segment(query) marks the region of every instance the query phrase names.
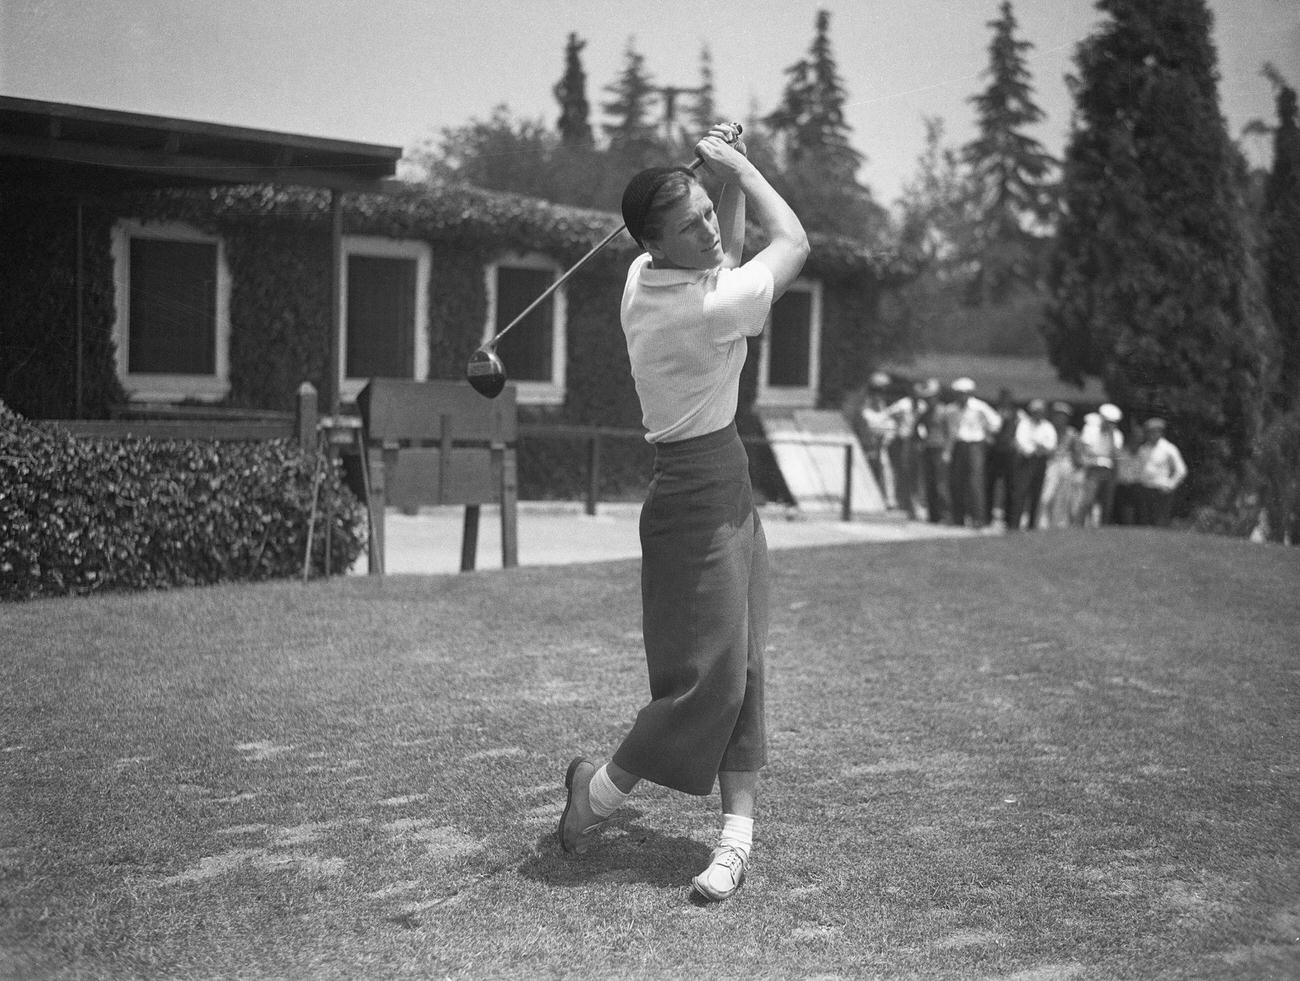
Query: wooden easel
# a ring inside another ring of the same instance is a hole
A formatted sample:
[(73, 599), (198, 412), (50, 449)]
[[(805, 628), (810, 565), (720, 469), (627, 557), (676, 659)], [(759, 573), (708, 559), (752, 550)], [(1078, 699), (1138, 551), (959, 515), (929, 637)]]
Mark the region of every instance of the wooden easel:
[(372, 529), (369, 554), (371, 574), (384, 574), (384, 512), (389, 505), (411, 510), (424, 506), (465, 505), (460, 571), (474, 570), (481, 504), (500, 504), (503, 568), (518, 565), (517, 520), (517, 411), (514, 387), (508, 385), (498, 398), (487, 400), (464, 382), (372, 379), (356, 399), (362, 418), (369, 487), (368, 504)]

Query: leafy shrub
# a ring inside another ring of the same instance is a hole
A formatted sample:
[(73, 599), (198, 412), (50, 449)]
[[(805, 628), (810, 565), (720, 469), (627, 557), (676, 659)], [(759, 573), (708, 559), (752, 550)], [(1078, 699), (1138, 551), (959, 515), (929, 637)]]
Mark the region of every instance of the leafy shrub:
[[(247, 443), (150, 439), (96, 440), (76, 438), (54, 424), (28, 422), (0, 403), (0, 599), (9, 600), (113, 590), (142, 589), (291, 577), (302, 573), (317, 470), (314, 457), (287, 440)], [(325, 571), (324, 514), (332, 512), (330, 548), (332, 570), (347, 569), (363, 548), (364, 510), (337, 475), (321, 468), (311, 563), (314, 573)]]

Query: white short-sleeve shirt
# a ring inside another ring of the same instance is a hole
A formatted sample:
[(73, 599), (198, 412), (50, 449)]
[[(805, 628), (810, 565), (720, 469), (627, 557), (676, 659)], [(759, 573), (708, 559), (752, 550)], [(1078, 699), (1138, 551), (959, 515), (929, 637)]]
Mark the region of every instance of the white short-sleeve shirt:
[(752, 260), (737, 268), (716, 267), (708, 270), (655, 269), (645, 252), (630, 265), (621, 305), (621, 317), (648, 442), (671, 442), (703, 435), (728, 426), (735, 418), (739, 380), (747, 352), (746, 338), (761, 334), (770, 312), (774, 290), (773, 275), (764, 263)]

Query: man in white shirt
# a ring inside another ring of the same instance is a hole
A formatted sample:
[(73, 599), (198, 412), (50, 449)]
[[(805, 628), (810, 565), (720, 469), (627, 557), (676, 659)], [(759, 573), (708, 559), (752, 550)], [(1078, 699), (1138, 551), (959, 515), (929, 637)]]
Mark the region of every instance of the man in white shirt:
[(1123, 417), (1121, 410), (1113, 404), (1105, 403), (1094, 413), (1087, 414), (1080, 438), (1083, 455), (1084, 480), (1075, 523), (1081, 526), (1112, 524), (1117, 458), (1124, 445), (1123, 436), (1117, 425)]
[(1139, 520), (1142, 524), (1166, 527), (1170, 524), (1172, 497), (1187, 475), (1188, 469), (1178, 448), (1164, 437), (1166, 425), (1163, 419), (1151, 418), (1144, 424), (1144, 440), (1138, 451), (1140, 494)]
[(1041, 399), (1033, 399), (1018, 417), (1015, 433), (1016, 459), (1011, 511), (1007, 515), (1006, 524), (1007, 530), (1019, 530), (1025, 517), (1024, 527), (1031, 530), (1037, 527), (1039, 508), (1048, 460), (1056, 448), (1058, 437), (1056, 428), (1046, 416), (1046, 403)]
[(951, 387), (955, 400), (949, 411), (948, 427), (949, 441), (948, 447), (951, 518), (953, 524), (961, 526), (968, 522), (976, 528), (982, 528), (988, 523), (988, 512), (985, 497), (985, 472), (988, 444), (1000, 429), (1001, 420), (997, 412), (986, 402), (974, 396), (975, 385), (972, 379), (963, 377), (955, 380)]

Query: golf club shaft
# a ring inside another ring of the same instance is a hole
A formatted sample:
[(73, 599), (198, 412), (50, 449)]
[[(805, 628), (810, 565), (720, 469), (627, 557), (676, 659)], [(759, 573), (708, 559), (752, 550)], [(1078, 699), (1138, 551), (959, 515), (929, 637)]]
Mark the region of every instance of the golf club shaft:
[[(548, 298), (579, 269), (606, 246), (626, 228), (626, 224), (622, 224), (609, 234), (580, 259), (485, 344), (482, 348), (492, 348), (507, 333), (523, 320), (535, 309)], [(698, 169), (704, 161), (698, 157), (686, 168), (692, 171)], [(737, 125), (737, 140), (742, 129)]]

